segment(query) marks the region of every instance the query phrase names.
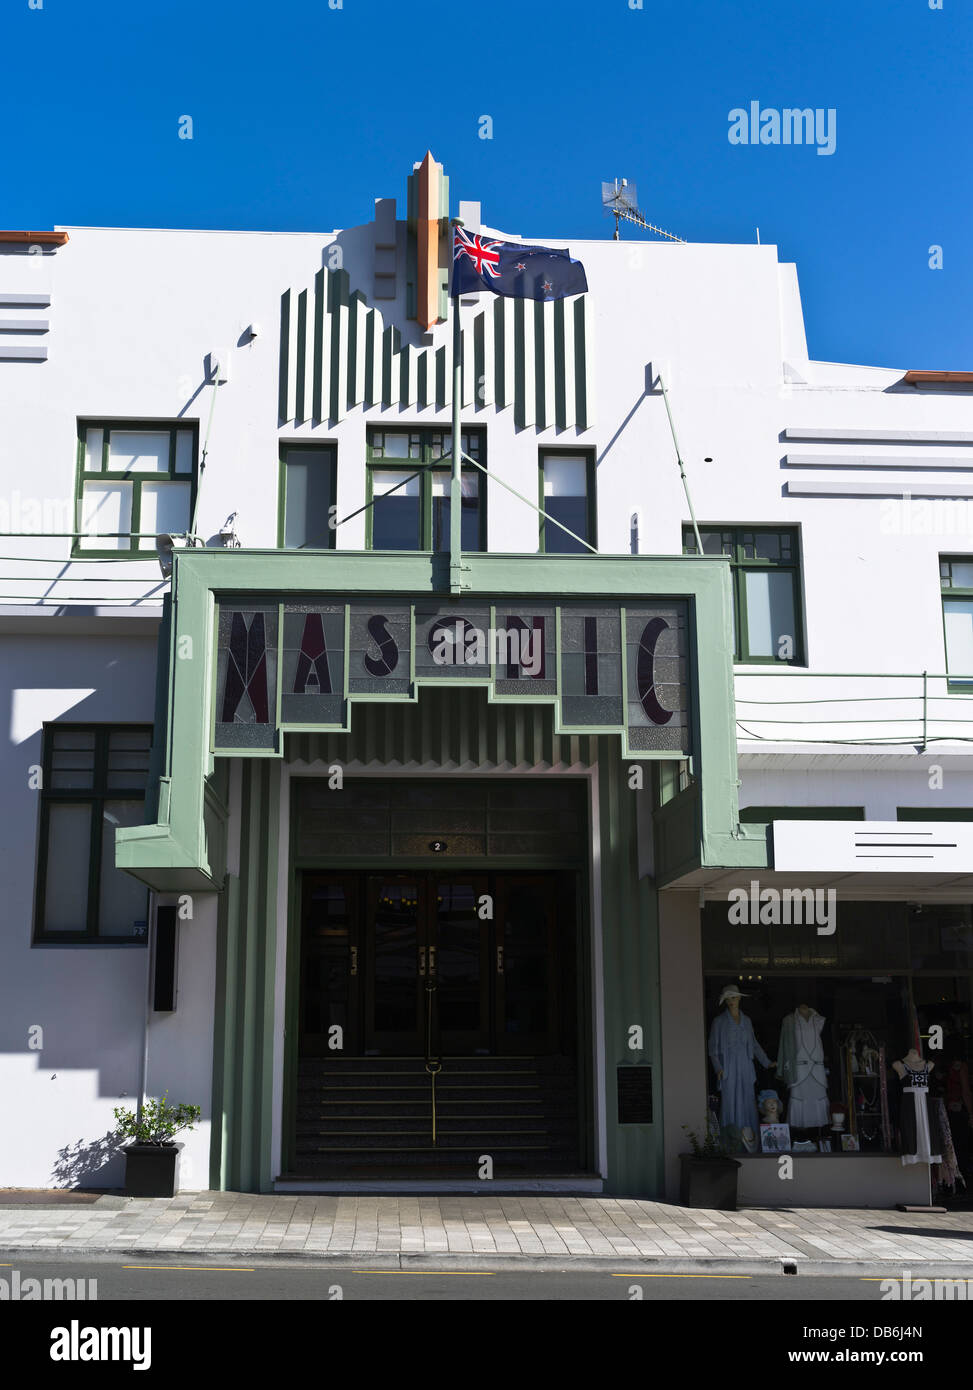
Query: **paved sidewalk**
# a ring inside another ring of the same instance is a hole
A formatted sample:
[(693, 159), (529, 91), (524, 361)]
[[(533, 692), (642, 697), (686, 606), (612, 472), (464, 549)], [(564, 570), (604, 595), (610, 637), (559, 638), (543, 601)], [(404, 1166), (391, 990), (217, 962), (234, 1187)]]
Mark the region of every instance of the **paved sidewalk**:
[(674, 1272), (678, 1269), (782, 1270), (788, 1263), (805, 1272), (920, 1269), (973, 1277), (973, 1213), (904, 1213), (893, 1210), (747, 1210), (731, 1213), (682, 1208), (650, 1201), (596, 1197), (263, 1195), (202, 1192), (155, 1200), (102, 1196), (89, 1205), (0, 1205), (0, 1250), (309, 1256), (345, 1264), (477, 1260), (521, 1262), (540, 1257), (573, 1267), (623, 1260)]

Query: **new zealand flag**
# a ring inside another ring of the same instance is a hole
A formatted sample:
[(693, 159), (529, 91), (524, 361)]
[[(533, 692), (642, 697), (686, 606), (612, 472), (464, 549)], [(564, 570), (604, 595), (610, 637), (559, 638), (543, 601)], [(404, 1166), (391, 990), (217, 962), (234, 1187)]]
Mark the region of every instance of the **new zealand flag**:
[(588, 287), (582, 263), (571, 258), (569, 251), (489, 239), (477, 234), (468, 233), (458, 226), (454, 230), (451, 294), (455, 296), (488, 290), (503, 296), (543, 301), (550, 301), (585, 292)]

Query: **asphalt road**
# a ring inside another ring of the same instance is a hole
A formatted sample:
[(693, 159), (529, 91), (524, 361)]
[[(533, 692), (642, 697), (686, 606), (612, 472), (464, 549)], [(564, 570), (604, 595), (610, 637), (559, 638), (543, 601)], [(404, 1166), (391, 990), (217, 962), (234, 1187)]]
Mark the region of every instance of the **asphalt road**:
[(596, 1272), (575, 1271), (547, 1263), (529, 1268), (490, 1268), (488, 1262), (472, 1264), (467, 1268), (398, 1270), (382, 1267), (380, 1259), (363, 1260), (360, 1267), (330, 1266), (327, 1260), (162, 1257), (0, 1253), (0, 1277), (11, 1287), (17, 1270), (21, 1290), (25, 1279), (97, 1280), (97, 1300), (188, 1301), (324, 1301), (333, 1300), (374, 1301), (679, 1301), (808, 1302), (829, 1301), (882, 1302), (882, 1279), (857, 1276), (801, 1275), (650, 1275), (626, 1271), (624, 1260)]

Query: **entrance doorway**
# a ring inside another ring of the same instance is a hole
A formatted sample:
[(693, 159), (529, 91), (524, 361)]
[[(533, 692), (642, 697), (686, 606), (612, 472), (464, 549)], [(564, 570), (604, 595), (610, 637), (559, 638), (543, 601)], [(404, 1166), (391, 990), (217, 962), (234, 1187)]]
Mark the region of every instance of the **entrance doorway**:
[(424, 871), (377, 874), (304, 873), (302, 884), (301, 1056), (440, 1056), (571, 1053), (574, 1045), (574, 875), (561, 873), (440, 873)]
[(341, 1178), (356, 1169), (375, 1171), (375, 1165), (470, 1172), (485, 1152), (495, 1157), (503, 1172), (578, 1172), (581, 1154), (577, 1014), (576, 874), (568, 871), (441, 871), (427, 868), (389, 872), (304, 871), (301, 876), (301, 978), (296, 1119), (290, 1171)]

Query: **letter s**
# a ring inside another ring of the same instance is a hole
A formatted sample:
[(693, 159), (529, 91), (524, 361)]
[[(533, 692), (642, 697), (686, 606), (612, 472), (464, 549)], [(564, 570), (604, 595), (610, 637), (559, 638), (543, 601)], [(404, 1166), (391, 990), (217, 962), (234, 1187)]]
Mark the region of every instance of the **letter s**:
[(377, 659), (366, 654), (363, 659), (366, 670), (374, 677), (390, 676), (398, 664), (399, 656), (398, 646), (388, 629), (387, 618), (383, 615), (374, 615), (368, 619), (367, 626), (369, 634), (378, 646), (381, 654)]

